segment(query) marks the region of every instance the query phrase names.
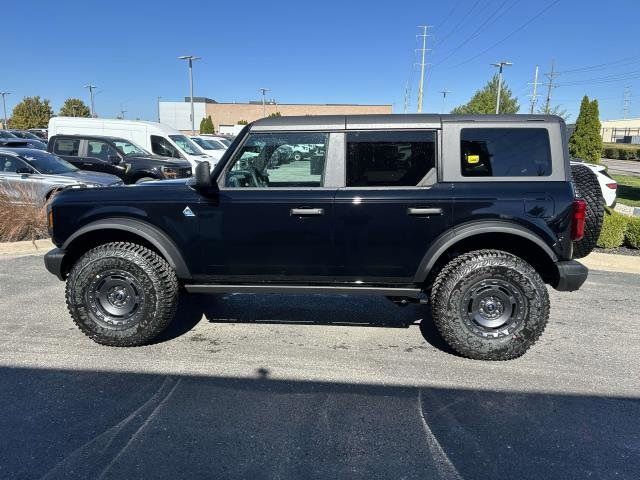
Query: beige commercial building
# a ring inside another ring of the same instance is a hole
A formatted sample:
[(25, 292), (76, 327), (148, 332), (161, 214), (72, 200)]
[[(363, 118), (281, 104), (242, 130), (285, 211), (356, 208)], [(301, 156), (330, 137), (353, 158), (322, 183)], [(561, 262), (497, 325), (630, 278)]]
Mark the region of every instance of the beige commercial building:
[[(328, 115), (383, 114), (392, 113), (392, 104), (375, 105), (353, 104), (284, 104), (271, 101), (263, 106), (261, 102), (237, 103), (220, 103), (207, 98), (199, 98), (194, 100), (194, 108), (195, 128), (198, 129), (201, 119), (210, 115), (217, 133), (221, 125), (235, 125), (242, 121), (250, 122), (278, 112), (283, 116)], [(191, 131), (190, 112), (190, 101), (182, 102), (160, 102), (159, 108), (161, 122), (184, 132)]]
[(620, 141), (626, 136), (640, 136), (640, 118), (627, 118), (629, 119), (606, 120), (601, 121), (602, 135), (603, 142), (608, 142), (615, 143), (620, 140)]

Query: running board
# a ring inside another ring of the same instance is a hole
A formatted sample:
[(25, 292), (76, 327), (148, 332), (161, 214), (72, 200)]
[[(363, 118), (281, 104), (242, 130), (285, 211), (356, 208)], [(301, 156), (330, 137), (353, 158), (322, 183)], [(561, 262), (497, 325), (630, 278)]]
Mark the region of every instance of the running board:
[(337, 294), (360, 295), (376, 295), (400, 297), (420, 298), (422, 294), (421, 290), (417, 288), (401, 288), (367, 287), (329, 286), (305, 286), (283, 285), (248, 285), (244, 284), (238, 285), (214, 284), (193, 284), (184, 286), (189, 293), (246, 293), (269, 294)]

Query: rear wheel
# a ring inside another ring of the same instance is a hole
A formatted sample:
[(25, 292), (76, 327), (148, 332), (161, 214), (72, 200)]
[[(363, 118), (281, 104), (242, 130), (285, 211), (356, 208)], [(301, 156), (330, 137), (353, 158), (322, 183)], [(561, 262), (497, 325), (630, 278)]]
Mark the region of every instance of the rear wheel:
[(443, 339), (458, 353), (468, 358), (486, 360), (506, 360), (520, 357), (535, 343), (545, 328), (548, 318), (550, 305), (547, 289), (538, 273), (524, 260), (506, 252), (495, 250), (479, 250), (464, 254), (454, 259), (444, 267), (435, 280), (430, 297), (434, 322)]
[(85, 253), (72, 268), (67, 281), (66, 295), (68, 308), (73, 320), (82, 332), (99, 344), (114, 346), (138, 346), (149, 342), (165, 329), (174, 316), (178, 294), (178, 282), (174, 271), (166, 261), (154, 252), (142, 246), (130, 243), (118, 242), (99, 246)]
[(581, 240), (573, 242), (573, 258), (582, 258), (588, 255), (596, 246), (599, 237), (603, 222), (605, 202), (602, 193), (601, 187), (595, 174), (589, 167), (582, 165), (571, 165), (572, 175), (577, 197), (585, 200), (587, 205), (585, 223), (584, 236)]

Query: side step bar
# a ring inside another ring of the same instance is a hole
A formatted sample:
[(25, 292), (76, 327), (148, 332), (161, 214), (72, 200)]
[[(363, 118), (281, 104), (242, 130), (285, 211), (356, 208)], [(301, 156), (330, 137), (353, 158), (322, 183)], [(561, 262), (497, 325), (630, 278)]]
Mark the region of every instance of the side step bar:
[(367, 287), (329, 286), (306, 286), (284, 285), (248, 285), (244, 284), (238, 285), (214, 284), (193, 284), (184, 286), (189, 293), (246, 293), (269, 294), (337, 294), (362, 295), (377, 295), (399, 297), (421, 298), (422, 294), (421, 290), (417, 288), (401, 288)]

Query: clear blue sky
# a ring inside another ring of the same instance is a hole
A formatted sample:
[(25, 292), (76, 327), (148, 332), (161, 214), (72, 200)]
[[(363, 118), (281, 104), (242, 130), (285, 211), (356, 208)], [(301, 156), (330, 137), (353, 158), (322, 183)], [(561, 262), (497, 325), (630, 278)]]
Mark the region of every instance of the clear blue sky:
[[(432, 24), (427, 61), (434, 64), (429, 68), (424, 111), (439, 112), (442, 106), (440, 89), (451, 90), (446, 109), (466, 101), (495, 71), (489, 64), (502, 59), (515, 63), (505, 71), (505, 79), (526, 111), (535, 64), (547, 73), (553, 58), (562, 74), (558, 77), (553, 99), (576, 117), (580, 99), (585, 93), (600, 100), (602, 118), (621, 118), (624, 86), (631, 87), (631, 116), (640, 116), (640, 4), (639, 0), (537, 0), (495, 0), (433, 1), (275, 1), (207, 2), (81, 1), (46, 2), (21, 0), (2, 6), (3, 45), (0, 66), (0, 89), (12, 92), (8, 99), (9, 109), (24, 96), (38, 95), (50, 99), (56, 113), (66, 97), (88, 98), (85, 83), (97, 84), (96, 111), (102, 117), (115, 117), (123, 104), (129, 118), (154, 119), (156, 96), (176, 100), (188, 94), (187, 66), (175, 57), (188, 53), (204, 57), (195, 64), (195, 94), (223, 101), (258, 99), (258, 87), (271, 88), (269, 95), (281, 103), (393, 103), (395, 112), (402, 112), (405, 84), (410, 77), (413, 84), (410, 111), (415, 111), (418, 71), (411, 72), (419, 24)], [(595, 68), (570, 72), (576, 69), (603, 65)]]

